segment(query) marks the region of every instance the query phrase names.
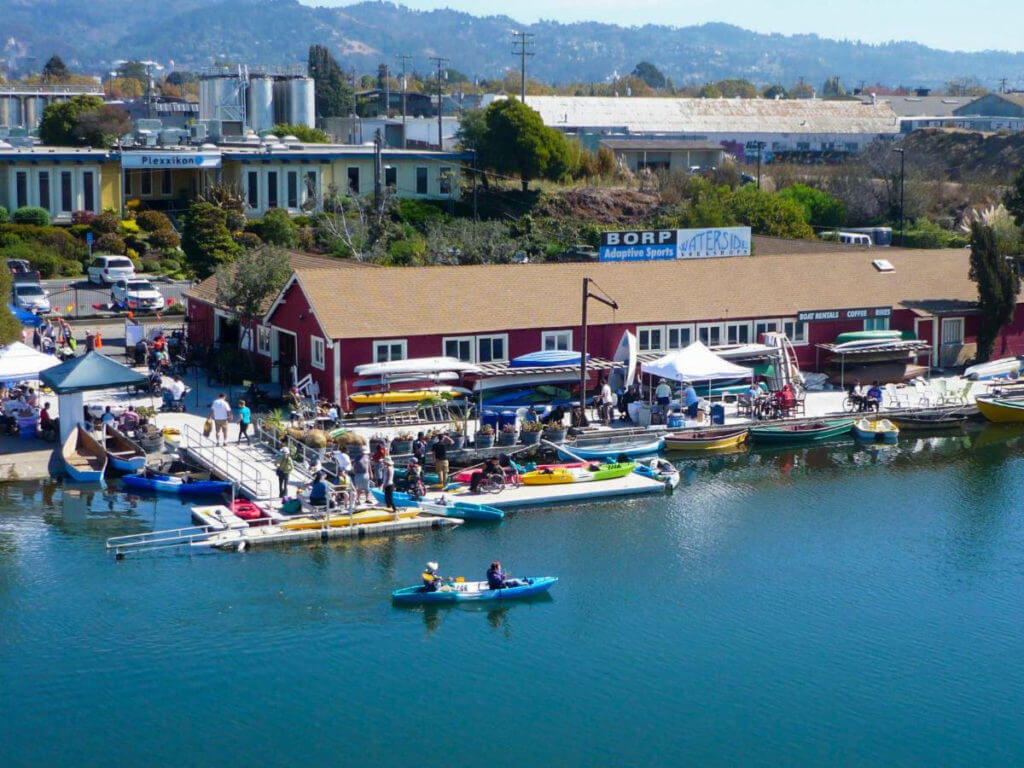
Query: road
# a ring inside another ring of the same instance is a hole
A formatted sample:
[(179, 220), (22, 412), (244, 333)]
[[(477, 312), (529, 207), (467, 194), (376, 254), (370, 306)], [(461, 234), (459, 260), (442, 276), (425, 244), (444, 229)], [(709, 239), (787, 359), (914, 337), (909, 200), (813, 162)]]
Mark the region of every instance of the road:
[[(124, 314), (96, 309), (95, 305), (108, 305), (111, 300), (111, 292), (109, 287), (92, 284), (85, 277), (49, 279), (40, 282), (49, 295), (51, 306), (62, 315), (71, 320), (83, 318), (115, 317)], [(192, 283), (188, 281), (166, 279), (158, 277), (141, 276), (148, 278), (168, 302), (180, 303), (182, 295)]]

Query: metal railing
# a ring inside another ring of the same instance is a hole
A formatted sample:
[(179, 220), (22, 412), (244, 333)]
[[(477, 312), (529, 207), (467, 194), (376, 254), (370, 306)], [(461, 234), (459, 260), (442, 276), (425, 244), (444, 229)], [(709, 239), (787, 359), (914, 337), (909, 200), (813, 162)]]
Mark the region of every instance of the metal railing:
[[(259, 442), (275, 454), (280, 451), (282, 447), (286, 447), (292, 455), (308, 467), (313, 467), (318, 461), (322, 465), (326, 455), (326, 449), (312, 448), (297, 440), (289, 435), (285, 435), (283, 440), (265, 427), (262, 419), (258, 419), (255, 426), (255, 433)], [(335, 478), (335, 473), (323, 466), (324, 471), (329, 475)], [(305, 471), (301, 468), (296, 466), (297, 471)]]
[(106, 543), (106, 550), (115, 550), (116, 556), (121, 556), (127, 552), (144, 551), (153, 551), (191, 545), (196, 542), (204, 541), (220, 530), (211, 526), (190, 526), (184, 528), (172, 529), (126, 535), (109, 538)]
[(182, 447), (201, 449), (203, 454), (193, 451), (195, 458), (201, 462), (209, 465), (210, 469), (229, 479), (233, 483), (244, 488), (258, 498), (264, 499), (272, 497), (272, 487), (270, 482), (264, 475), (259, 466), (237, 454), (231, 452), (211, 441), (207, 444), (203, 444), (208, 438), (203, 437), (202, 433), (190, 425), (184, 425), (182, 432)]

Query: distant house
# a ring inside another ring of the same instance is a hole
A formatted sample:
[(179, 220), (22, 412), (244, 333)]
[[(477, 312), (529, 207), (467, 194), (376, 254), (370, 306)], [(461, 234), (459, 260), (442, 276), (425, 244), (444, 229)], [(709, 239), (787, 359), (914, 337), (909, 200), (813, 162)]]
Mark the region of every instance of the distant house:
[(659, 170), (685, 170), (698, 166), (702, 168), (720, 167), (725, 159), (726, 153), (721, 145), (704, 142), (698, 142), (667, 139), (608, 139), (600, 141), (600, 145), (609, 148), (614, 154), (617, 162), (635, 173), (642, 169)]
[(913, 95), (878, 96), (875, 101), (888, 103), (897, 116), (902, 134), (921, 128), (952, 127), (959, 126), (962, 121), (957, 112), (971, 104), (976, 99), (965, 96), (934, 96), (927, 93), (917, 93)]

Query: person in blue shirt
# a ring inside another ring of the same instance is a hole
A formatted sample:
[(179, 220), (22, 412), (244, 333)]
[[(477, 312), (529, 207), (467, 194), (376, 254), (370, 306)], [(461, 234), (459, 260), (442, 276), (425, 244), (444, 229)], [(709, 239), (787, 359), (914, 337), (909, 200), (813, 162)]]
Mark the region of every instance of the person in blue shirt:
[(873, 408), (877, 414), (879, 410), (880, 406), (883, 397), (881, 388), (878, 381), (874, 381), (872, 386), (867, 393), (865, 403), (867, 408)]
[(247, 444), (250, 444), (250, 439), (248, 434), (248, 430), (251, 423), (251, 410), (246, 404), (246, 400), (238, 400), (238, 406), (237, 413), (239, 425), (239, 436), (237, 442), (240, 444), (242, 437), (245, 437)]
[(699, 402), (699, 398), (694, 388), (690, 382), (684, 382), (684, 395), (687, 415), (692, 418), (697, 417)]
[(326, 480), (325, 472), (318, 472), (315, 477), (311, 485), (309, 500), (310, 505), (316, 507), (323, 507), (330, 506), (331, 494), (331, 486)]

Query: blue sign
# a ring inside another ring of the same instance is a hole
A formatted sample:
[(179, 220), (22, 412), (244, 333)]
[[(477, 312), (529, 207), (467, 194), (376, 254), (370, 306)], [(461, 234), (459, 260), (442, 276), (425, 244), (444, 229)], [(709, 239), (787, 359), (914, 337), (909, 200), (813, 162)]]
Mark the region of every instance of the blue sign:
[(87, 231), (86, 234), (86, 240), (87, 244), (91, 246), (93, 243), (93, 232), (91, 231)]
[(708, 258), (751, 255), (751, 231), (749, 227), (603, 232), (601, 240), (600, 261), (641, 261)]

